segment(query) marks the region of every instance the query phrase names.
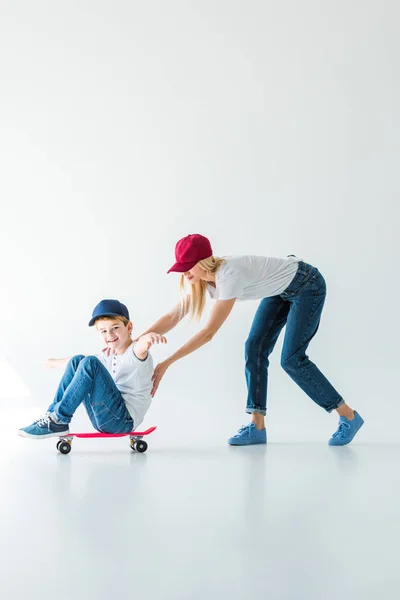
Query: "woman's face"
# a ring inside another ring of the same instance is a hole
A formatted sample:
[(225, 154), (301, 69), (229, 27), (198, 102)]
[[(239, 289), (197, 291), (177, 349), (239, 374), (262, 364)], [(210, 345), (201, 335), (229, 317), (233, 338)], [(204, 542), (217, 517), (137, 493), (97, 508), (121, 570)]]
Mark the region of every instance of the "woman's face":
[(202, 279), (206, 280), (207, 278), (207, 271), (200, 267), (199, 264), (197, 264), (188, 271), (184, 272), (183, 274), (188, 282), (189, 283), (193, 285), (197, 282)]

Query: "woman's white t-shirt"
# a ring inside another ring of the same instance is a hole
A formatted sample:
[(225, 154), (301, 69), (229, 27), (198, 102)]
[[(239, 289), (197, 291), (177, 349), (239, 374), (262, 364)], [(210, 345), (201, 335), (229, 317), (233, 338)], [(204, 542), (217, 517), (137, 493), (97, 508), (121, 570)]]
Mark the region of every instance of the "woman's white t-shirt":
[(235, 298), (240, 301), (261, 299), (281, 294), (292, 281), (296, 273), (300, 259), (296, 257), (281, 258), (247, 255), (242, 256), (232, 256), (224, 257), (226, 262), (218, 269), (216, 275), (215, 288), (210, 282), (207, 287), (210, 295), (213, 299), (227, 300)]

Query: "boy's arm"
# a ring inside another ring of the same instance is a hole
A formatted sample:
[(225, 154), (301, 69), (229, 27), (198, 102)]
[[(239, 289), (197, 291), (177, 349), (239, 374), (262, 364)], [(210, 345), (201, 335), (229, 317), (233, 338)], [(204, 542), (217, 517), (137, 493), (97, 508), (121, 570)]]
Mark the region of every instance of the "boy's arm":
[[(65, 358), (61, 358), (59, 359), (55, 358), (51, 358), (47, 359), (46, 363), (45, 363), (48, 368), (54, 368), (65, 367), (71, 359), (73, 357), (67, 357)], [(86, 356), (90, 356), (87, 354), (83, 355)]]
[(61, 359), (53, 358), (49, 358), (45, 363), (48, 368), (54, 368), (66, 366), (69, 360), (70, 360), (70, 356), (66, 358), (59, 358)]

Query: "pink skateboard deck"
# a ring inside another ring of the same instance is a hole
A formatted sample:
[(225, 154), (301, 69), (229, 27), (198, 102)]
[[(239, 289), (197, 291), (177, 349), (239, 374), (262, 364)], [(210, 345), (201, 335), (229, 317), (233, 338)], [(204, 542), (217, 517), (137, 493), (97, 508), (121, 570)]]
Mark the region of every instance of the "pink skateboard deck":
[(97, 432), (87, 433), (69, 433), (65, 435), (60, 435), (57, 444), (57, 450), (63, 454), (68, 454), (71, 450), (72, 441), (74, 437), (79, 438), (116, 438), (129, 436), (131, 449), (142, 453), (146, 451), (148, 446), (146, 442), (142, 438), (152, 433), (157, 428), (154, 426), (142, 432), (137, 431), (133, 431), (125, 433), (117, 433), (113, 434)]

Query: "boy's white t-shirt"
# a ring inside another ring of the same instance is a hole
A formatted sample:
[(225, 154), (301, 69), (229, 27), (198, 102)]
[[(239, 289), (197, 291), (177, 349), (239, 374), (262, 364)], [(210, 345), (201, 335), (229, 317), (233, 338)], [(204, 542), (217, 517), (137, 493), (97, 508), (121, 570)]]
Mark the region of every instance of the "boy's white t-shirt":
[(224, 257), (226, 262), (218, 269), (216, 276), (215, 287), (209, 283), (207, 287), (211, 298), (225, 300), (236, 298), (240, 301), (261, 299), (281, 294), (286, 289), (293, 279), (296, 273), (300, 259), (296, 257), (281, 258), (246, 255), (241, 256), (232, 256)]
[(123, 354), (106, 356), (103, 352), (96, 356), (107, 369), (111, 375), (126, 404), (128, 410), (134, 422), (135, 429), (141, 424), (147, 411), (152, 403), (151, 391), (153, 386), (152, 378), (154, 370), (152, 357), (149, 352), (146, 359), (140, 360), (134, 353), (134, 344), (132, 343)]

